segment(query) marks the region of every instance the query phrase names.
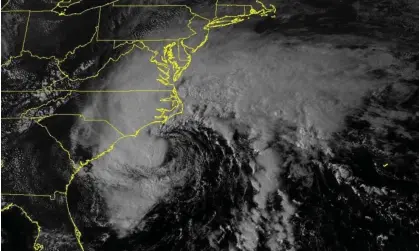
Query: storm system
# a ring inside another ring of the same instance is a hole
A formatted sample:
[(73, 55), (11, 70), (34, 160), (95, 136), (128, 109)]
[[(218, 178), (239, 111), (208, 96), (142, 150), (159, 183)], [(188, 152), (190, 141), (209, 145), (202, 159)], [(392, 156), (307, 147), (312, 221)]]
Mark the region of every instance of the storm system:
[[(29, 15), (23, 54), (17, 42), (26, 24), (25, 13), (2, 12), (2, 118), (17, 117), (22, 119), (2, 119), (2, 208), (11, 203), (21, 206), (28, 215), (39, 223), (40, 230), (28, 222), (18, 208), (2, 212), (2, 247), (6, 250), (31, 250), (35, 237), (45, 250), (155, 250), (246, 250), (419, 250), (419, 219), (415, 216), (419, 202), (419, 3), (407, 0), (341, 0), (262, 1), (230, 1), (231, 4), (249, 4), (266, 9), (267, 15), (255, 15), (234, 24), (210, 29), (182, 8), (158, 10), (123, 7), (132, 2), (144, 4), (151, 1), (113, 1), (121, 6), (94, 7), (111, 1), (82, 1), (65, 9), (66, 13), (86, 13), (62, 19), (34, 12)], [(160, 70), (152, 61), (165, 57), (173, 65), (188, 64), (170, 84), (157, 83)], [(185, 48), (199, 48), (183, 55), (174, 47), (176, 62), (165, 47), (169, 42), (137, 42), (133, 39), (161, 37), (167, 39), (187, 36)], [(215, 1), (163, 1), (159, 4), (187, 5), (198, 16), (209, 17), (214, 11)], [(1, 9), (34, 8), (28, 1), (13, 1)], [(11, 196), (6, 194), (44, 194), (52, 197)], [(42, 90), (46, 92), (15, 92), (10, 90)], [(188, 36), (188, 27), (201, 32)], [(76, 44), (86, 44), (70, 54)], [(50, 1), (42, 0), (42, 5), (51, 6)], [(161, 116), (167, 119), (161, 123), (155, 123)], [(226, 16), (234, 14), (233, 10), (226, 10)]]

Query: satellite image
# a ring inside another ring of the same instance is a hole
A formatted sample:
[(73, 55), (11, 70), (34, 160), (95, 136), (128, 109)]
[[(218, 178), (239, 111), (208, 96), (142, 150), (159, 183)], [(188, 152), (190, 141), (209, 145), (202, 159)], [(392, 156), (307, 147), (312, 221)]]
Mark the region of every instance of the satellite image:
[(1, 251), (345, 251), (419, 251), (419, 0), (3, 0), (1, 4)]

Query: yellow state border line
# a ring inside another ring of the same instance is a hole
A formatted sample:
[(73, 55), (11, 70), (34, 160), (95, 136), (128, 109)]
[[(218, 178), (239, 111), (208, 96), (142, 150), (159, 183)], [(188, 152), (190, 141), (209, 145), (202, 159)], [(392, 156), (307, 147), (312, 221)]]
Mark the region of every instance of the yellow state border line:
[[(68, 194), (68, 189), (78, 172), (85, 166), (111, 152), (119, 141), (131, 137), (137, 137), (140, 132), (145, 128), (154, 124), (164, 124), (172, 117), (182, 114), (184, 110), (183, 103), (178, 94), (175, 86), (173, 82), (177, 81), (185, 70), (189, 67), (192, 59), (191, 55), (204, 45), (208, 41), (209, 31), (211, 29), (235, 24), (244, 21), (254, 15), (266, 16), (270, 13), (276, 13), (276, 9), (272, 4), (269, 10), (260, 0), (256, 0), (263, 8), (257, 11), (252, 6), (251, 11), (247, 14), (232, 16), (225, 16), (218, 18), (209, 19), (201, 16), (193, 12), (189, 6), (181, 5), (189, 10), (192, 15), (192, 19), (189, 19), (187, 27), (192, 31), (192, 34), (186, 38), (171, 39), (172, 43), (166, 45), (163, 49), (163, 55), (160, 55), (161, 62), (158, 61), (159, 51), (150, 49), (143, 41), (148, 42), (145, 40), (110, 40), (115, 48), (115, 41), (121, 41), (133, 45), (129, 50), (120, 54), (116, 60), (111, 57), (94, 75), (83, 78), (79, 78), (73, 79), (60, 68), (60, 64), (66, 59), (69, 53), (74, 54), (77, 49), (87, 45), (91, 42), (96, 35), (97, 42), (100, 19), (101, 8), (110, 4), (115, 5), (115, 1), (106, 4), (102, 6), (97, 6), (85, 10), (79, 13), (75, 13), (67, 15), (62, 12), (58, 12), (54, 10), (48, 10), (62, 16), (67, 16), (80, 15), (92, 9), (99, 8), (98, 23), (96, 27), (96, 31), (93, 35), (91, 40), (86, 44), (77, 46), (74, 50), (68, 52), (63, 60), (59, 60), (55, 57), (41, 57), (34, 55), (29, 51), (25, 50), (33, 56), (42, 59), (56, 59), (59, 71), (63, 74), (65, 78), (72, 82), (77, 81), (82, 81), (93, 78), (96, 78), (109, 62), (117, 62), (122, 57), (132, 52), (134, 48), (145, 49), (153, 54), (149, 59), (150, 63), (155, 64), (160, 72), (160, 76), (156, 79), (160, 84), (173, 87), (171, 97), (159, 99), (161, 102), (168, 101), (172, 102), (172, 109), (160, 108), (155, 109), (161, 113), (161, 115), (155, 116), (155, 120), (139, 128), (132, 134), (123, 134), (117, 139), (105, 150), (98, 154), (94, 157), (85, 161), (80, 161), (78, 165), (72, 160), (70, 152), (64, 147), (62, 143), (49, 133), (48, 127), (38, 123), (43, 119), (54, 115), (35, 117), (3, 118), (1, 119), (35, 119), (37, 124), (45, 128), (50, 137), (55, 140), (66, 153), (70, 161), (75, 169), (67, 183), (64, 192), (55, 191), (64, 195), (68, 216), (73, 226), (76, 239), (80, 249), (84, 251), (84, 247), (81, 241), (81, 233), (76, 225), (69, 209)], [(191, 47), (184, 44), (184, 41), (198, 33), (191, 27), (192, 20), (196, 17), (198, 17), (209, 22), (203, 28), (205, 35), (202, 42), (195, 47)], [(185, 60), (180, 59), (179, 47), (182, 46), (186, 56)], [(34, 250), (40, 250), (44, 247), (37, 243), (37, 238), (34, 245)], [(173, 49), (175, 45), (177, 49), (178, 59), (174, 56)], [(80, 114), (61, 114), (68, 116), (84, 116)], [(159, 5), (141, 5), (144, 7), (159, 7)], [(177, 61), (187, 62), (184, 65), (180, 66)], [(62, 6), (59, 6), (61, 2), (65, 3), (66, 1), (62, 0), (54, 9)], [(152, 40), (155, 41), (170, 41), (165, 39)], [(180, 5), (167, 5), (165, 6), (178, 7)], [(38, 236), (39, 238), (40, 227), (38, 223)], [(132, 7), (132, 5), (119, 5), (126, 7)], [(166, 114), (174, 111), (179, 110), (173, 114)], [(20, 56), (22, 56), (24, 50), (22, 49)], [(77, 91), (75, 90), (62, 90), (65, 91)], [(67, 1), (71, 6), (71, 0)], [(138, 42), (142, 46), (137, 46)], [(135, 8), (140, 5), (134, 5)], [(48, 12), (46, 11), (37, 11), (40, 12)], [(102, 119), (101, 122), (106, 122)], [(40, 92), (38, 90), (33, 92)], [(29, 24), (29, 19), (27, 25)]]
[[(247, 8), (251, 8), (250, 9), (249, 13), (250, 12), (255, 9), (254, 8), (252, 5), (248, 4), (218, 4), (217, 6), (217, 10), (215, 11), (218, 11), (218, 6), (227, 7), (239, 7), (243, 8), (243, 14), (240, 15), (247, 15)], [(218, 16), (218, 12), (216, 16), (217, 18)], [(218, 3), (218, 0), (217, 1)]]
[(52, 105), (53, 103), (57, 104), (59, 101), (63, 101), (68, 98), (72, 95), (72, 92), (68, 92), (65, 96), (61, 97), (54, 98), (50, 100), (49, 100), (45, 103), (42, 104), (38, 106), (32, 107), (21, 113), (20, 116), (26, 116), (29, 112), (30, 111), (34, 110), (35, 113), (40, 109), (43, 107), (48, 106), (50, 104)]
[(43, 117), (1, 117), (0, 120), (26, 120), (24, 119), (31, 120), (36, 120), (41, 118), (45, 118)]
[(1, 193), (1, 196), (17, 196), (32, 197), (46, 197), (50, 198), (52, 197), (51, 195), (47, 195), (33, 194), (27, 194), (11, 193)]
[[(161, 101), (172, 101), (172, 106), (171, 110), (163, 108), (155, 109), (161, 112), (161, 116), (155, 116), (155, 120), (143, 126), (136, 130), (134, 134), (126, 135), (122, 136), (116, 140), (105, 150), (98, 154), (94, 157), (84, 162), (80, 162), (76, 169), (71, 176), (66, 186), (66, 190), (61, 194), (64, 194), (66, 199), (66, 205), (68, 214), (71, 222), (74, 228), (74, 232), (78, 243), (81, 250), (85, 250), (81, 241), (81, 233), (76, 225), (72, 216), (69, 208), (68, 197), (68, 187), (72, 182), (78, 172), (86, 165), (91, 162), (100, 158), (106, 154), (112, 151), (115, 145), (120, 141), (125, 138), (132, 137), (137, 137), (141, 130), (148, 126), (155, 124), (163, 124), (172, 117), (183, 113), (183, 104), (178, 95), (174, 84), (171, 84), (170, 82), (169, 76), (165, 77), (160, 75), (157, 81), (167, 86), (172, 86), (172, 96), (165, 99), (161, 99)], [(169, 63), (173, 64), (173, 62), (169, 62), (171, 58), (172, 54), (168, 53), (171, 44), (166, 46), (164, 50), (164, 57), (161, 57), (163, 61), (168, 64)], [(153, 56), (150, 57), (150, 62), (163, 67), (164, 63), (160, 63), (155, 59), (159, 52), (151, 50), (148, 46), (144, 45), (144, 49), (145, 48), (150, 51), (153, 51)], [(66, 153), (67, 151), (68, 158), (72, 161), (70, 153), (65, 149), (63, 145), (50, 134), (49, 134), (60, 146)], [(164, 113), (171, 112), (179, 108), (180, 106), (180, 111), (174, 114), (169, 115), (169, 116)], [(180, 67), (176, 63), (174, 66)], [(169, 60), (165, 58), (169, 56)], [(162, 70), (159, 68), (160, 72)], [(46, 127), (47, 132), (49, 132)]]
[(36, 194), (18, 193), (1, 193), (0, 195), (2, 196), (19, 197), (36, 197), (49, 198), (51, 200), (55, 200), (56, 198), (56, 193), (64, 193), (60, 191), (53, 191), (55, 192), (51, 195), (52, 194)]
[[(67, 14), (63, 11), (59, 12), (54, 9), (61, 8), (67, 8), (71, 6), (81, 2), (81, 1), (72, 2), (70, 5), (64, 6), (59, 5), (66, 1), (62, 1), (58, 2), (55, 6), (50, 9), (38, 10), (25, 9), (9, 10), (3, 10), (10, 4), (11, 0), (8, 0), (5, 5), (1, 8), (1, 12), (6, 13), (24, 13), (28, 12), (37, 13), (54, 13), (61, 16), (74, 16), (81, 15), (88, 11), (104, 7), (111, 5), (114, 7), (139, 7), (137, 6), (144, 7), (173, 7), (186, 6), (187, 8), (191, 8), (187, 5), (167, 4), (166, 5), (162, 4), (149, 4), (145, 5), (137, 4), (114, 4), (119, 1), (121, 0), (117, 0), (101, 5), (92, 7), (87, 9), (80, 12)], [(215, 13), (218, 6), (225, 6), (238, 7), (249, 6), (253, 8), (253, 6), (249, 4), (218, 4), (218, 0), (215, 6)], [(255, 3), (259, 2), (255, 0)]]
[(146, 4), (113, 4), (112, 7), (148, 7), (152, 8), (159, 7), (181, 7), (186, 8), (192, 11), (190, 12), (193, 13), (191, 7), (185, 4), (182, 5), (182, 4)]
[[(95, 41), (102, 42), (162, 42), (166, 41), (168, 42), (175, 41), (179, 40), (179, 38), (159, 39), (101, 39), (99, 38)], [(183, 37), (180, 39), (184, 38), (185, 39), (190, 37)]]
[(53, 92), (65, 92), (86, 93), (122, 93), (141, 92), (172, 92), (172, 90), (165, 90), (153, 89), (125, 90), (85, 90), (65, 89), (45, 89), (47, 90), (41, 89), (37, 89), (39, 90), (2, 90), (1, 93), (39, 93), (48, 92), (46, 93)]
[(8, 0), (3, 6), (2, 8), (1, 6), (1, 10), (2, 12), (4, 8), (9, 4), (11, 0)]
[(1, 117), (0, 119), (3, 120), (26, 120), (24, 119), (31, 120), (36, 120), (36, 122), (40, 122), (48, 118), (59, 116), (77, 116), (83, 119), (84, 121), (89, 122), (102, 122), (107, 124), (113, 128), (116, 132), (122, 136), (124, 136), (127, 134), (122, 133), (119, 129), (107, 120), (105, 119), (94, 119), (88, 118), (82, 114), (74, 114), (70, 113), (68, 114), (54, 114), (43, 116), (31, 116), (11, 117)]
[(41, 120), (35, 120), (35, 123), (44, 128), (49, 136), (55, 141), (66, 154), (73, 168), (74, 169), (78, 168), (77, 167), (76, 163), (74, 161), (71, 157), (70, 151), (65, 148), (62, 142), (57, 139), (56, 137), (52, 135), (46, 126), (38, 122)]
[(27, 12), (36, 13), (54, 13), (58, 14), (58, 12), (52, 11), (52, 9), (50, 10), (1, 10), (1, 13), (29, 13)]
[(25, 48), (26, 39), (28, 31), (30, 21), (31, 13), (30, 11), (28, 14), (27, 22), (26, 23), (24, 36), (23, 41), (21, 52), (22, 53)]
[[(70, 97), (73, 92), (78, 93), (113, 93), (147, 93), (151, 92), (158, 93), (166, 92), (164, 93), (173, 92), (173, 90), (78, 90), (80, 91), (74, 90), (44, 90), (46, 91), (38, 90), (32, 90), (28, 91), (0, 91), (6, 93), (43, 93), (48, 92), (48, 93), (60, 91), (58, 92), (68, 92), (65, 96), (52, 99), (38, 106), (30, 108), (21, 113), (20, 117), (4, 117), (4, 119), (8, 119), (10, 120), (20, 118), (29, 118), (33, 119), (40, 118), (38, 119), (46, 118), (59, 115), (64, 116), (78, 116), (82, 117), (84, 121), (89, 122), (104, 122), (111, 126), (118, 134), (125, 135), (119, 129), (107, 120), (103, 119), (90, 119), (86, 118), (83, 114), (76, 113), (72, 114), (54, 114), (37, 117), (30, 116), (26, 116), (29, 111), (35, 111), (52, 103), (65, 100), (65, 99)], [(158, 108), (155, 109), (159, 112)], [(160, 101), (163, 102), (162, 98)]]
[(122, 7), (136, 7), (155, 8), (174, 7), (179, 7), (186, 8), (192, 16), (196, 16), (208, 21), (210, 21), (210, 19), (204, 17), (196, 13), (192, 10), (192, 8), (187, 5), (175, 4), (160, 4), (152, 5), (132, 4), (113, 4), (112, 7), (117, 7), (115, 8)]
[(192, 34), (186, 37), (171, 38), (161, 39), (157, 38), (143, 39), (109, 39), (103, 38), (105, 39), (99, 39), (99, 31), (100, 23), (101, 7), (100, 9), (98, 25), (97, 41), (108, 42), (114, 42), (116, 41), (121, 42), (125, 41), (126, 42), (175, 42), (181, 40), (185, 40), (196, 34), (197, 34), (196, 31), (191, 28), (190, 25), (191, 20), (196, 17), (199, 17), (207, 21), (211, 21), (210, 20), (192, 11), (192, 9), (187, 5), (165, 4), (167, 5), (161, 4), (155, 4), (157, 5), (149, 4), (145, 5), (139, 4), (117, 4), (113, 3), (111, 7), (120, 8), (142, 8), (140, 7), (149, 8), (156, 8), (173, 7), (186, 8), (192, 16), (188, 21), (187, 27), (192, 33)]
[[(3, 9), (6, 5), (1, 9), (1, 12), (4, 13), (24, 13), (28, 12), (37, 13), (55, 13), (56, 15), (63, 16), (76, 16), (84, 14), (85, 12), (107, 6), (119, 1), (120, 0), (116, 0), (102, 5), (92, 7), (84, 10), (80, 12), (67, 14), (65, 12), (61, 11), (62, 12), (54, 10), (57, 8), (59, 8), (63, 6), (59, 6), (60, 2), (52, 8), (51, 9), (39, 10), (25, 10), (24, 9), (18, 10), (3, 10)], [(75, 4), (79, 2), (77, 2), (68, 6), (64, 6), (63, 8), (67, 8)]]
[[(123, 57), (131, 53), (135, 48), (140, 48), (133, 44), (132, 44), (131, 48), (124, 52), (123, 52), (115, 58), (111, 57), (99, 68), (95, 74), (90, 76), (79, 78), (71, 78), (66, 72), (62, 70), (60, 64), (57, 64), (57, 66), (59, 70), (68, 80), (72, 82), (79, 81), (84, 81), (90, 79), (95, 78), (99, 76), (102, 70), (104, 70), (109, 63), (112, 62), (114, 63), (117, 62)], [(59, 62), (62, 63), (63, 61)]]
[[(60, 65), (65, 61), (70, 54), (75, 54), (76, 50), (84, 47), (92, 43), (96, 33), (96, 41), (111, 42), (115, 43), (116, 41), (123, 42), (151, 42), (174, 41), (182, 41), (183, 46), (183, 41), (198, 33), (190, 27), (191, 22), (195, 17), (199, 17), (210, 22), (203, 28), (208, 31), (211, 28), (221, 27), (243, 21), (245, 20), (238, 17), (243, 17), (247, 18), (252, 15), (263, 13), (267, 11), (273, 11), (270, 9), (263, 9), (259, 11), (254, 10), (252, 13), (235, 16), (224, 16), (221, 18), (211, 20), (201, 16), (194, 12), (192, 10), (189, 6), (185, 5), (122, 5), (113, 4), (118, 1), (114, 1), (101, 6), (97, 6), (93, 8), (99, 8), (98, 15), (98, 22), (96, 26), (96, 30), (93, 34), (92, 38), (86, 43), (78, 46), (66, 53), (66, 54), (62, 60), (54, 56), (47, 57), (43, 57), (35, 55), (30, 51), (23, 48), (18, 56), (11, 56), (2, 66), (8, 64), (13, 59), (21, 57), (24, 52), (29, 53), (31, 57), (34, 57), (40, 59), (53, 59), (57, 61), (58, 70), (67, 78), (71, 81), (82, 81), (97, 77), (104, 68), (111, 62), (116, 62), (129, 53), (136, 47), (140, 48), (131, 43), (132, 47), (120, 55), (115, 59), (111, 57), (109, 59), (95, 74), (84, 78), (78, 78), (72, 79), (66, 72), (62, 70)], [(102, 7), (112, 4), (115, 7), (183, 7), (188, 9), (192, 17), (189, 21), (187, 26), (192, 33), (189, 37), (185, 37), (174, 39), (136, 39), (129, 40), (109, 39), (98, 39), (101, 13)], [(26, 41), (26, 35), (30, 18), (30, 11), (29, 13), (25, 33), (23, 47)], [(222, 22), (217, 25), (210, 27), (211, 23)], [(223, 19), (234, 18), (232, 21), (223, 21)], [(275, 9), (273, 6), (273, 10), (275, 13)], [(228, 6), (235, 6), (231, 4)], [(207, 37), (204, 42), (205, 44)], [(91, 10), (92, 8), (86, 10)]]
[(99, 8), (99, 9), (103, 7), (105, 7), (119, 1), (120, 0), (116, 0), (111, 2), (110, 2), (103, 5), (97, 6), (92, 7), (78, 13), (65, 14), (64, 12), (58, 12), (54, 10), (55, 8), (59, 7), (58, 5), (51, 10), (57, 13), (59, 13), (60, 16), (70, 16), (81, 15), (88, 11), (93, 10)]
[(215, 8), (214, 13), (214, 18), (217, 18), (218, 16), (218, 9), (219, 3), (218, 5), (219, 0), (216, 0), (215, 5), (215, 6), (214, 10)]
[(233, 7), (245, 7), (243, 6), (248, 7), (253, 7), (252, 5), (248, 4), (218, 4), (218, 6), (222, 6)]
[[(24, 50), (24, 46), (26, 42), (26, 38), (30, 21), (31, 12), (32, 13), (39, 13), (50, 12), (51, 14), (51, 11), (27, 11), (28, 13), (28, 17), (25, 30), (22, 49), (21, 50), (18, 56), (12, 56), (5, 62), (1, 64), (2, 67), (9, 64), (12, 60), (18, 58), (22, 57), (24, 53), (29, 53), (30, 57), (39, 59), (44, 60), (55, 60), (60, 72), (66, 76), (65, 72), (60, 68), (60, 64), (66, 60), (69, 55), (73, 55), (78, 48), (83, 48), (88, 45), (92, 43), (94, 41), (95, 33), (97, 36), (98, 28), (98, 23), (95, 27), (95, 31), (92, 35), (91, 39), (87, 42), (83, 44), (77, 46), (73, 49), (67, 52), (62, 59), (59, 58), (55, 56), (51, 56), (47, 57), (41, 56), (34, 54), (29, 50)], [(7, 14), (7, 11), (3, 11), (1, 12), (6, 12)], [(97, 16), (100, 17), (100, 14)], [(59, 15), (62, 16), (64, 15)]]
[[(39, 106), (30, 108), (25, 111), (21, 113), (20, 117), (4, 117), (0, 118), (2, 120), (21, 120), (25, 119), (32, 120), (36, 120), (37, 123), (43, 120), (51, 117), (62, 116), (77, 116), (81, 118), (87, 122), (100, 122), (104, 123), (108, 125), (116, 132), (121, 136), (127, 135), (121, 131), (118, 127), (113, 124), (108, 120), (104, 119), (97, 119), (87, 118), (85, 115), (77, 113), (59, 113), (42, 116), (25, 116), (29, 111), (38, 109), (49, 104), (49, 103), (56, 102), (59, 100), (63, 100), (71, 95), (73, 91), (71, 90), (63, 90), (61, 91), (70, 92), (66, 96), (53, 99)], [(80, 91), (86, 93), (124, 93), (161, 92), (168, 92), (173, 93), (173, 89), (171, 90), (134, 90), (112, 91)], [(168, 110), (165, 108), (156, 108), (155, 110), (159, 113), (158, 117), (164, 116), (164, 113)], [(59, 144), (61, 143), (54, 137), (50, 134), (48, 128), (42, 125), (41, 126), (45, 128), (50, 136)], [(159, 102), (163, 102), (172, 101), (166, 98), (161, 98)], [(14, 91), (10, 93), (24, 93), (27, 91)], [(60, 145), (62, 149), (68, 153), (70, 152), (61, 145)], [(28, 91), (32, 92), (39, 93), (37, 91)], [(73, 166), (76, 164), (72, 161)]]
[(115, 126), (107, 120), (105, 119), (94, 119), (88, 118), (82, 114), (50, 114), (52, 115), (43, 116), (39, 116), (37, 120), (37, 124), (38, 123), (47, 118), (58, 116), (77, 116), (83, 119), (84, 121), (89, 122), (102, 122), (107, 124), (113, 128), (116, 132), (122, 136), (126, 135), (123, 133)]
[(76, 175), (83, 167), (96, 160), (111, 152), (114, 148), (117, 143), (123, 139), (131, 137), (137, 137), (140, 132), (145, 128), (153, 124), (160, 123), (162, 123), (162, 121), (153, 121), (143, 126), (136, 130), (134, 134), (126, 135), (121, 137), (116, 140), (105, 150), (98, 154), (94, 157), (88, 160), (84, 161), (80, 161), (78, 166), (74, 173), (71, 176), (69, 181), (66, 185), (64, 194), (66, 199), (66, 202), (67, 212), (69, 216), (70, 220), (73, 225), (76, 238), (77, 241), (82, 251), (83, 250), (84, 251), (84, 247), (81, 241), (81, 235), (82, 235), (80, 231), (75, 223), (70, 211), (69, 206), (68, 199), (68, 195), (67, 197), (69, 187)]
[(1, 207), (1, 212), (4, 212), (13, 208), (13, 207), (18, 208), (21, 212), (32, 224), (36, 225), (37, 229), (37, 234), (34, 241), (33, 247), (35, 251), (39, 251), (43, 249), (44, 247), (42, 244), (38, 243), (39, 235), (40, 237), (41, 228), (38, 221), (33, 220), (29, 215), (22, 207), (17, 205), (13, 203), (9, 203), (9, 204), (2, 208)]
[[(9, 64), (11, 60), (12, 59), (22, 57), (24, 53), (28, 53), (30, 57), (42, 60), (55, 60), (59, 71), (66, 77), (66, 73), (60, 68), (60, 64), (67, 60), (68, 56), (70, 55), (74, 55), (77, 50), (81, 48), (83, 48), (87, 46), (93, 42), (95, 37), (95, 33), (97, 36), (98, 28), (98, 24), (96, 24), (95, 28), (95, 32), (93, 32), (92, 36), (89, 41), (83, 44), (78, 45), (73, 49), (69, 51), (64, 55), (62, 59), (58, 57), (54, 56), (48, 56), (48, 57), (36, 55), (29, 50), (24, 50), (24, 46), (26, 42), (26, 38), (30, 21), (30, 16), (32, 12), (31, 10), (28, 14), (28, 18), (26, 26), (25, 31), (22, 49), (19, 55), (17, 56), (13, 56), (8, 60), (4, 63), (1, 64), (2, 67)], [(100, 18), (100, 14), (98, 14), (98, 18)]]
[(23, 36), (22, 47), (17, 56), (10, 56), (5, 62), (1, 64), (1, 68), (2, 67), (9, 64), (15, 59), (22, 57), (24, 52), (24, 46), (26, 42), (26, 38), (29, 25), (30, 15), (31, 17), (31, 12), (29, 12), (27, 16), (27, 18), (25, 28), (24, 34)]

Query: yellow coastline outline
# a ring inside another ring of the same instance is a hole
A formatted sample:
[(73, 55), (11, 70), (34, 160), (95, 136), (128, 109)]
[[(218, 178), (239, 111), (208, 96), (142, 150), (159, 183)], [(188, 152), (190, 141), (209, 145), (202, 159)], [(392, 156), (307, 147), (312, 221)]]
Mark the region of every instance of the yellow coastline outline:
[(42, 244), (38, 243), (38, 241), (40, 234), (41, 230), (41, 226), (39, 225), (38, 221), (33, 220), (25, 210), (21, 207), (15, 204), (11, 203), (1, 209), (1, 212), (4, 212), (13, 208), (15, 208), (19, 209), (24, 216), (33, 224), (36, 225), (37, 229), (37, 234), (34, 241), (33, 247), (35, 251), (39, 251), (43, 249), (44, 247)]
[[(116, 4), (119, 0), (113, 1), (100, 6), (96, 6), (77, 13), (67, 14), (63, 11), (57, 11), (56, 9), (73, 5), (82, 1), (61, 0), (57, 3), (55, 7), (49, 10), (2, 10), (9, 4), (10, 0), (3, 7), (1, 12), (10, 13), (28, 13), (22, 47), (19, 55), (10, 57), (1, 67), (7, 66), (15, 59), (19, 58), (26, 54), (33, 58), (41, 60), (54, 60), (58, 69), (65, 78), (53, 81), (51, 85), (38, 90), (1, 91), (5, 93), (13, 93), (60, 92), (68, 92), (66, 96), (51, 100), (39, 106), (28, 109), (18, 117), (1, 119), (7, 120), (20, 119), (30, 119), (45, 129), (49, 135), (54, 140), (66, 154), (72, 166), (73, 171), (63, 191), (56, 191), (51, 195), (47, 195), (16, 193), (2, 193), (1, 196), (14, 196), (47, 197), (54, 201), (56, 193), (64, 195), (69, 219), (73, 226), (76, 239), (79, 247), (84, 251), (84, 247), (81, 238), (82, 234), (75, 223), (69, 208), (68, 195), (69, 187), (77, 174), (83, 167), (111, 152), (117, 143), (126, 138), (137, 137), (144, 128), (157, 124), (165, 124), (170, 118), (183, 113), (183, 103), (178, 94), (174, 83), (179, 80), (183, 73), (189, 66), (192, 60), (192, 54), (199, 50), (208, 40), (210, 30), (243, 22), (253, 16), (269, 16), (274, 17), (276, 10), (273, 5), (267, 6), (259, 0), (254, 1), (261, 7), (257, 11), (252, 5), (234, 4), (219, 4), (216, 0), (214, 18), (208, 19), (192, 11), (190, 7), (186, 5), (120, 5)], [(134, 92), (153, 92), (162, 91), (169, 92), (170, 96), (159, 101), (164, 102), (171, 102), (171, 109), (157, 108), (156, 111), (160, 113), (153, 121), (140, 127), (133, 134), (124, 134), (107, 120), (87, 118), (81, 114), (55, 114), (44, 116), (27, 116), (30, 111), (35, 110), (57, 101), (62, 100), (76, 92), (90, 92), (94, 93), (109, 92), (123, 93)], [(142, 40), (99, 40), (98, 36), (101, 12), (102, 8), (109, 5), (116, 7), (178, 7), (187, 8), (192, 16), (187, 25), (192, 34), (187, 37), (174, 39)], [(98, 8), (98, 22), (90, 40), (86, 43), (78, 46), (66, 53), (62, 59), (52, 56), (45, 57), (34, 54), (25, 48), (26, 37), (30, 20), (31, 13), (54, 13), (60, 16), (74, 16), (79, 15)], [(153, 54), (149, 59), (150, 63), (156, 66), (161, 75), (155, 81), (172, 89), (170, 90), (92, 90), (88, 91), (76, 90), (55, 89), (51, 86), (66, 78), (71, 82), (88, 80), (98, 77), (102, 70), (110, 63), (117, 63), (122, 57), (131, 53), (135, 49), (145, 50)], [(75, 163), (71, 157), (70, 151), (65, 148), (62, 143), (49, 133), (48, 128), (41, 124), (42, 120), (54, 116), (79, 116), (85, 121), (93, 121), (106, 123), (114, 129), (120, 136), (105, 150), (88, 160)], [(127, 44), (132, 46), (115, 58), (110, 57), (96, 73), (90, 76), (82, 78), (71, 78), (60, 66), (71, 55), (75, 54), (79, 49), (87, 46), (96, 40), (96, 42), (105, 41), (112, 41), (115, 48)], [(194, 18), (198, 18), (207, 22), (203, 29), (205, 33), (203, 40), (195, 47), (186, 45), (185, 41), (199, 33), (190, 26)], [(11, 203), (1, 209), (2, 212), (14, 207), (18, 208), (30, 222), (36, 225), (38, 232), (33, 245), (34, 250), (39, 251), (44, 248), (38, 241), (41, 229), (39, 223), (31, 218), (21, 206)], [(218, 17), (218, 6), (243, 7), (243, 14)], [(162, 53), (149, 47), (147, 42), (168, 42), (163, 48)], [(180, 50), (184, 51), (186, 58), (181, 60)], [(116, 42), (125, 42), (117, 45)]]

